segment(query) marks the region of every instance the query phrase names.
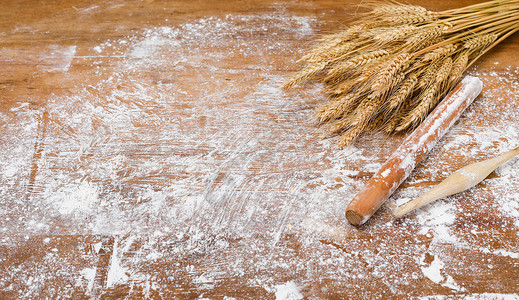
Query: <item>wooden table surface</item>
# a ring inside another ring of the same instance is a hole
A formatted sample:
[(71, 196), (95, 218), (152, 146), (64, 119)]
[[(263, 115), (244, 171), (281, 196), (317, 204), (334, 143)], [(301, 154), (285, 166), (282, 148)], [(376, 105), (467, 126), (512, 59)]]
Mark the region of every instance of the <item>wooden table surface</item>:
[[(480, 59), (468, 72), (483, 79), (483, 93), (377, 214), (364, 227), (351, 227), (343, 215), (347, 203), (405, 137), (364, 136), (351, 148), (337, 148), (335, 138), (322, 139), (313, 119), (314, 109), (325, 101), (318, 85), (309, 85), (288, 93), (279, 88), (297, 67), (296, 61), (324, 33), (339, 29), (350, 23), (360, 1), (122, 1), (19, 1), (1, 0), (0, 21), (0, 299), (41, 298), (265, 299), (396, 298), (448, 299), (469, 296), (473, 299), (519, 299), (519, 159), (514, 159), (471, 190), (430, 205), (397, 222), (389, 214), (395, 206), (417, 196), (465, 164), (491, 157), (519, 145), (519, 35), (514, 35)], [(433, 10), (444, 10), (479, 2), (466, 0), (452, 1), (412, 1)]]

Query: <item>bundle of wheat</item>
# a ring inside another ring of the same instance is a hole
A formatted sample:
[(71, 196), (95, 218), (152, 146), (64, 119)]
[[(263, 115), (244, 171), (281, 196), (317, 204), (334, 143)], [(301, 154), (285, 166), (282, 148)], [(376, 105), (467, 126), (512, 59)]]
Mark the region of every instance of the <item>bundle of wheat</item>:
[(327, 127), (330, 134), (340, 133), (339, 146), (351, 144), (361, 133), (378, 130), (388, 133), (400, 132), (417, 126), (460, 79), (463, 72), (483, 54), (519, 29), (519, 1), (506, 1), (492, 1), (457, 9), (440, 12), (433, 12), (419, 6), (401, 4), (393, 2), (387, 4), (375, 3), (363, 4), (372, 10), (361, 16), (360, 20), (344, 31), (323, 37), (321, 42), (299, 61), (306, 62), (306, 66), (286, 83), (284, 87), (289, 88), (312, 79), (325, 83), (325, 92), (330, 96), (329, 101), (317, 110), (318, 121)]

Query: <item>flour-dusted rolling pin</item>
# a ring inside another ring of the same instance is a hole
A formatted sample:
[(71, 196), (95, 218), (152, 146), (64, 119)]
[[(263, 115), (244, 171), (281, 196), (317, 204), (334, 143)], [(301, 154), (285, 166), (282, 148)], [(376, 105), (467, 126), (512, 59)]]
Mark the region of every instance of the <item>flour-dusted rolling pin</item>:
[(482, 81), (475, 77), (467, 76), (446, 96), (413, 133), (408, 136), (400, 146), (373, 177), (369, 180), (364, 188), (355, 196), (346, 209), (346, 217), (351, 224), (356, 225), (364, 224), (382, 205), (396, 189), (410, 174), (415, 167), (424, 157), (427, 153), (444, 134), (455, 122), (482, 90)]
[(449, 176), (439, 184), (421, 196), (397, 208), (393, 213), (394, 217), (398, 218), (416, 209), (434, 201), (466, 190), (474, 186), (483, 180), (498, 167), (519, 154), (519, 147), (491, 159), (468, 165), (460, 169)]

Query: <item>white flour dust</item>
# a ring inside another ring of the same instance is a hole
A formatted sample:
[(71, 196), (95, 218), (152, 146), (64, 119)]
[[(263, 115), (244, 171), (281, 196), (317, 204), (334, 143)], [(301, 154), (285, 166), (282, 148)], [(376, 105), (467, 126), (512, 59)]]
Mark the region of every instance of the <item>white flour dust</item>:
[(300, 288), (293, 282), (291, 281), (284, 284), (278, 285), (275, 286), (275, 294), (276, 300), (297, 300), (302, 299), (305, 297), (299, 292)]
[[(429, 187), (419, 183), (444, 177), (461, 166), (443, 164), (450, 157), (459, 157), (461, 162), (496, 155), (519, 145), (519, 110), (501, 104), (499, 84), (511, 85), (510, 97), (519, 98), (516, 69), (493, 74), (472, 72), (483, 80), (484, 92), (421, 164), (364, 231), (351, 228), (343, 217), (345, 205), (396, 148), (395, 140), (362, 138), (367, 146), (336, 150), (333, 139), (320, 140), (311, 118), (319, 87), (310, 87), (310, 96), (284, 93), (279, 87), (287, 77), (276, 58), (284, 57), (293, 62), (306, 50), (296, 43), (287, 45), (287, 40), (313, 39), (315, 19), (277, 12), (257, 15), (232, 15), (203, 18), (175, 26), (147, 28), (140, 34), (94, 44), (81, 62), (95, 67), (98, 80), (77, 85), (73, 94), (52, 96), (45, 107), (48, 117), (22, 103), (0, 117), (0, 122), (12, 135), (4, 137), (0, 154), (0, 216), (6, 223), (0, 229), (20, 237), (0, 237), (0, 245), (21, 245), (34, 237), (58, 231), (60, 235), (94, 235), (90, 241), (85, 239), (78, 265), (56, 260), (60, 237), (46, 237), (43, 243), (49, 250), (40, 269), (35, 262), (28, 262), (1, 274), (0, 287), (3, 291), (20, 290), (20, 295), (28, 297), (46, 293), (44, 281), (66, 276), (74, 285), (62, 287), (64, 297), (81, 287), (91, 295), (99, 289), (128, 285), (149, 295), (167, 295), (166, 288), (217, 295), (228, 278), (258, 294), (266, 293), (279, 299), (303, 299), (306, 288), (325, 281), (378, 298), (387, 295), (407, 296), (406, 288), (427, 282), (464, 295), (467, 291), (457, 275), (469, 266), (475, 274), (485, 274), (492, 262), (456, 260), (457, 252), (511, 259), (517, 264), (519, 249), (512, 241), (500, 241), (498, 249), (492, 243), (477, 246), (469, 233), (486, 234), (484, 224), (466, 228), (471, 216), (490, 209), (519, 233), (519, 159), (515, 159), (496, 171), (496, 176), (462, 196), (452, 196), (423, 208), (399, 223), (389, 217), (388, 209), (424, 193)], [(72, 46), (61, 52), (62, 60), (55, 71), (68, 72), (78, 49)], [(109, 252), (106, 280), (99, 286), (95, 258)], [(270, 31), (291, 37), (250, 40), (249, 36), (267, 36)], [(112, 69), (102, 67), (106, 57), (116, 60)], [(154, 268), (172, 270), (168, 274), (148, 272)], [(375, 282), (378, 286), (366, 287), (364, 282)], [(373, 241), (382, 248), (372, 249)], [(104, 244), (110, 236), (114, 243)]]

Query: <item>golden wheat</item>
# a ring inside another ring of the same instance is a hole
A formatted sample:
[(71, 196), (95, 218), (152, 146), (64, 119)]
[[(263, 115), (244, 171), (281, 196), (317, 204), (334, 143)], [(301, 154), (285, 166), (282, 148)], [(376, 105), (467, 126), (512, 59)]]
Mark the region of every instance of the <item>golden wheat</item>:
[(358, 95), (354, 94), (346, 94), (336, 98), (332, 101), (329, 102), (319, 109), (317, 113), (317, 117), (321, 123), (327, 121), (331, 119), (335, 119), (340, 117), (346, 113), (355, 105)]
[(423, 89), (427, 87), (433, 83), (435, 79), (437, 73), (441, 65), (441, 60), (436, 60), (431, 62), (429, 62), (431, 63), (422, 67), (422, 71), (418, 85), (419, 88)]
[(458, 80), (461, 76), (463, 72), (466, 68), (469, 58), (468, 54), (469, 53), (465, 52), (457, 58), (457, 59), (453, 64), (449, 78), (449, 83), (452, 83)]
[(411, 94), (418, 81), (417, 73), (413, 73), (408, 76), (402, 83), (398, 88), (398, 89), (388, 100), (388, 109), (392, 110), (396, 108), (402, 104)]
[(329, 128), (329, 133), (340, 133), (339, 145), (351, 144), (362, 132), (381, 131), (388, 133), (404, 131), (418, 125), (436, 105), (445, 94), (456, 85), (465, 70), (471, 66), (481, 55), (519, 29), (519, 1), (505, 0), (495, 0), (461, 8), (440, 12), (433, 12), (419, 6), (388, 3), (369, 2), (365, 5), (370, 11), (365, 14), (348, 29), (322, 38), (320, 43), (298, 61), (307, 64), (285, 84), (286, 89), (313, 79), (324, 83), (324, 92), (330, 95), (330, 100), (315, 113), (320, 123)]
[(381, 46), (387, 43), (403, 40), (411, 34), (417, 31), (418, 27), (414, 25), (409, 25), (405, 24), (407, 25), (398, 26), (394, 28), (385, 29), (374, 35), (373, 38)]
[(384, 50), (378, 50), (370, 52), (364, 54), (358, 55), (348, 60), (342, 62), (333, 67), (329, 70), (327, 75), (323, 80), (327, 82), (341, 78), (347, 73), (357, 69), (362, 66), (373, 62), (385, 56), (389, 55), (388, 51)]
[(411, 55), (407, 53), (404, 53), (397, 55), (389, 61), (387, 65), (382, 66), (379, 72), (377, 77), (374, 81), (371, 89), (379, 95), (383, 93), (388, 90), (391, 86), (390, 85), (392, 78), (397, 75), (400, 70), (406, 67), (411, 57)]
[(442, 63), (439, 69), (438, 68), (438, 73), (436, 74), (435, 83), (439, 85), (443, 84), (449, 77), (451, 73), (452, 69), (452, 58), (448, 56)]
[(455, 44), (448, 44), (448, 45), (441, 47), (437, 48), (434, 50), (424, 55), (423, 61), (435, 61), (444, 57), (449, 56), (456, 50), (458, 46)]
[(464, 43), (463, 47), (472, 50), (474, 50), (486, 47), (491, 44), (496, 40), (498, 36), (494, 33), (490, 33), (492, 34), (480, 35), (482, 36), (477, 36), (471, 39)]
[(416, 124), (424, 118), (427, 114), (435, 105), (438, 100), (435, 96), (439, 88), (439, 84), (435, 84), (429, 86), (420, 96), (418, 99), (418, 105), (413, 109), (402, 119), (401, 123), (397, 126), (396, 131), (402, 131)]

